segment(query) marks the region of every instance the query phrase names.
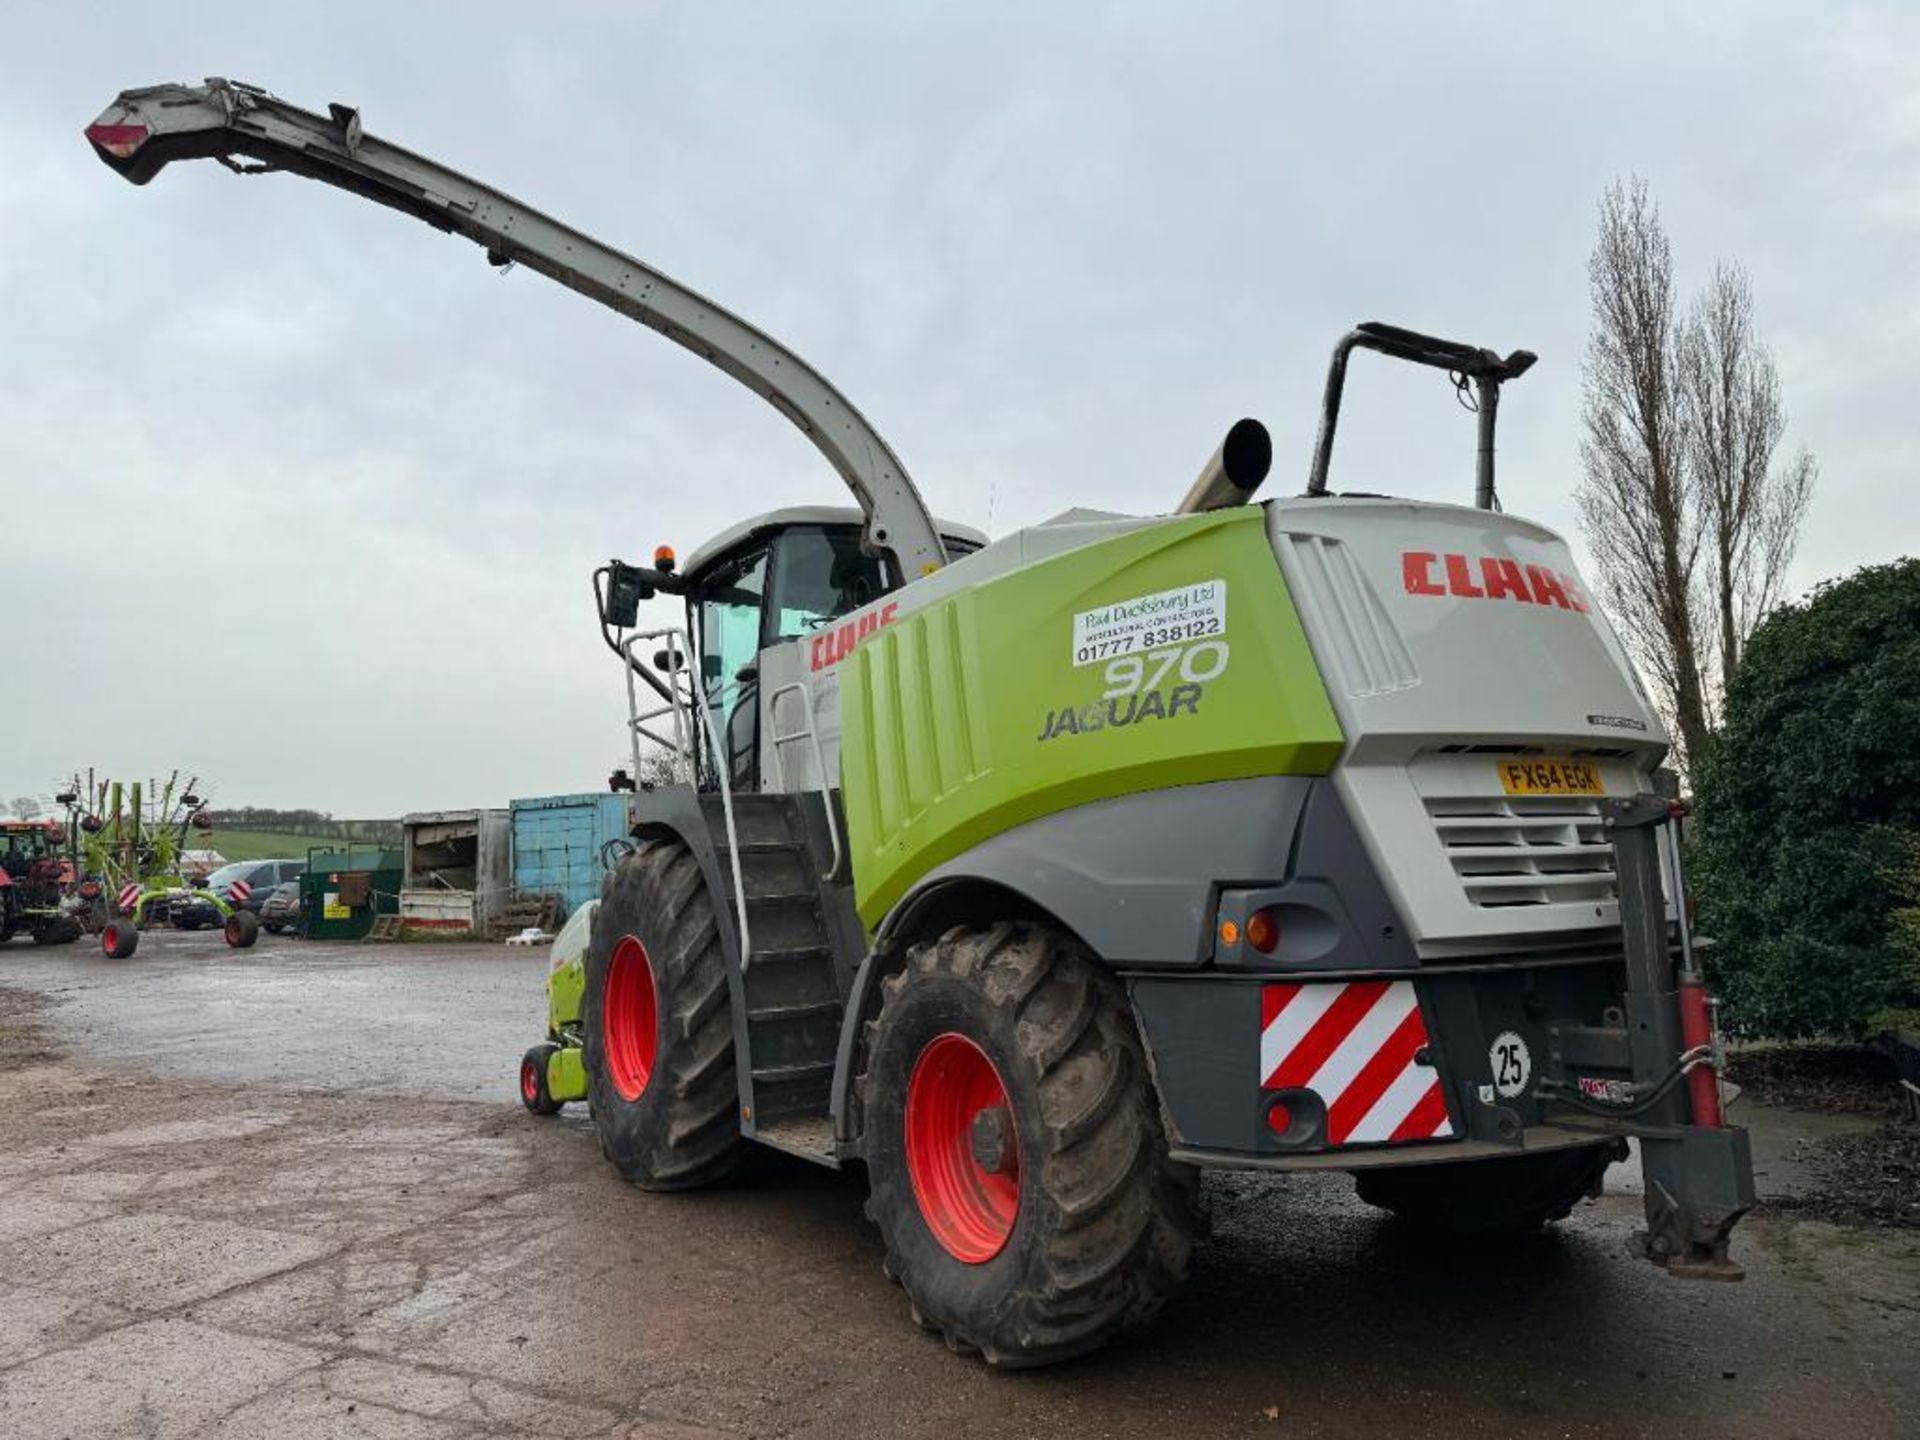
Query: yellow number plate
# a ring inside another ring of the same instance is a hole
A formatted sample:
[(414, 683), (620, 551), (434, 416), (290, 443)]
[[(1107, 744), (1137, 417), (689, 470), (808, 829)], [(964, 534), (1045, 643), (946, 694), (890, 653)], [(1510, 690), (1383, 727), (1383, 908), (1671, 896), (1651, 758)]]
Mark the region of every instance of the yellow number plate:
[(1596, 767), (1593, 763), (1556, 759), (1530, 759), (1497, 762), (1505, 793), (1512, 795), (1603, 795), (1605, 791)]

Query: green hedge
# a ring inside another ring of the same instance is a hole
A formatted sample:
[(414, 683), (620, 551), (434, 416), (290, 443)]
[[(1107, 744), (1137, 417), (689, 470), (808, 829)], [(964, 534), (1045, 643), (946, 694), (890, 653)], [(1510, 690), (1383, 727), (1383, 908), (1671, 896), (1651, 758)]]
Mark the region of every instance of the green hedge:
[(1733, 1026), (1743, 1034), (1862, 1036), (1894, 1011), (1920, 1006), (1920, 669), (1920, 559), (1862, 570), (1772, 614), (1756, 631), (1727, 698), (1725, 722), (1696, 776), (1699, 822), (1693, 863), (1701, 932), (1713, 938), (1709, 972)]

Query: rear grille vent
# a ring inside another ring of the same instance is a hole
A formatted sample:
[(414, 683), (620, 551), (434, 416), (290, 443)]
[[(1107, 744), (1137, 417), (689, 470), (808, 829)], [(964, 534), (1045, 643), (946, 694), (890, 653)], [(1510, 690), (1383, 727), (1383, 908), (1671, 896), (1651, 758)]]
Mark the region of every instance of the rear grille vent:
[(1612, 846), (1606, 842), (1596, 799), (1568, 797), (1483, 796), (1440, 798), (1429, 796), (1425, 802), (1430, 819), (1471, 904), (1486, 908), (1600, 902), (1617, 898)]
[(1294, 574), (1299, 581), (1294, 598), (1315, 641), (1316, 652), (1346, 695), (1363, 698), (1413, 687), (1421, 680), (1412, 656), (1378, 596), (1345, 545), (1338, 540), (1310, 534), (1290, 534), (1282, 537), (1294, 560)]

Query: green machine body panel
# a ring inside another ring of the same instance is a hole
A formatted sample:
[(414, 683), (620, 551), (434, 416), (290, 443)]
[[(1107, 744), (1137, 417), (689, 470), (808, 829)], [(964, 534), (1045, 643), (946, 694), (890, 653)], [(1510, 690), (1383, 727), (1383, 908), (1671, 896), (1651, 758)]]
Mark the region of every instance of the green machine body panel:
[(1325, 774), (1341, 752), (1343, 737), (1266, 534), (1264, 509), (1248, 507), (1172, 519), (1035, 562), (918, 609), (870, 637), (841, 667), (841, 783), (859, 916), (872, 929), (926, 872), (1012, 826), (1093, 801), (1173, 786), (1274, 774)]
[(579, 1024), (583, 997), (586, 982), (584, 958), (575, 958), (553, 969), (548, 980), (549, 1031), (556, 1035)]
[(564, 1102), (584, 1100), (588, 1092), (588, 1083), (582, 1050), (576, 1046), (562, 1046), (552, 1051), (547, 1061), (547, 1076), (548, 1090), (553, 1099)]

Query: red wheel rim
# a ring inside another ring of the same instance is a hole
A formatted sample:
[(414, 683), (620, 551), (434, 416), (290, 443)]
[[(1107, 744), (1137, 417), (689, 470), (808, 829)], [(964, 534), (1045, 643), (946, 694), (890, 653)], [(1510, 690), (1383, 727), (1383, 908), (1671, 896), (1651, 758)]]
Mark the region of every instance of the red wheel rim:
[(618, 1095), (629, 1102), (638, 1100), (647, 1087), (654, 1065), (657, 1046), (657, 1007), (653, 976), (646, 949), (636, 937), (627, 934), (616, 943), (610, 959), (602, 1006), (602, 1029), (609, 1074)]
[[(920, 1211), (935, 1239), (958, 1260), (970, 1264), (985, 1263), (1002, 1251), (1018, 1218), (1020, 1181), (1018, 1144), (1007, 1089), (992, 1062), (976, 1043), (960, 1033), (948, 1032), (929, 1041), (916, 1063), (908, 1085), (904, 1124), (907, 1169)], [(997, 1168), (989, 1168), (976, 1152), (976, 1120), (983, 1112), (1001, 1111), (998, 1127), (1003, 1151)]]
[(521, 1087), (524, 1099), (530, 1104), (538, 1100), (538, 1078), (534, 1063), (530, 1060), (523, 1060), (521, 1071)]

